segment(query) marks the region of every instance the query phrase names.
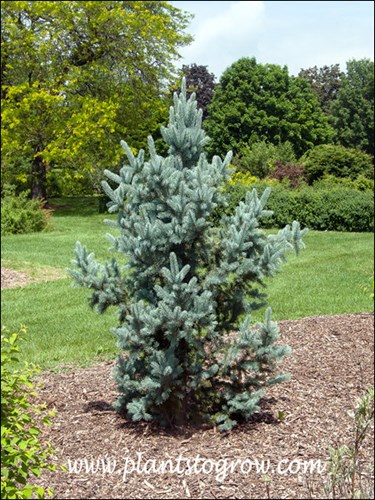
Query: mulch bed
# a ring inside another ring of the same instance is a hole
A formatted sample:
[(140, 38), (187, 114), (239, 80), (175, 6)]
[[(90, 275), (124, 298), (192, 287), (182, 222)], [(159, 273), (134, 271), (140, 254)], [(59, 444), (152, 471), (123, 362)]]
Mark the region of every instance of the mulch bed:
[[(329, 448), (353, 444), (353, 419), (347, 412), (353, 409), (357, 397), (373, 384), (374, 348), (373, 332), (374, 320), (373, 314), (365, 314), (313, 317), (295, 321), (280, 321), (281, 341), (292, 346), (293, 354), (283, 360), (282, 369), (292, 375), (291, 380), (268, 389), (262, 404), (262, 411), (254, 415), (251, 421), (236, 428), (230, 433), (220, 433), (216, 428), (192, 427), (163, 430), (152, 424), (128, 422), (110, 407), (118, 394), (111, 373), (113, 363), (103, 363), (62, 373), (43, 373), (39, 399), (58, 411), (51, 428), (47, 428), (43, 435), (58, 451), (54, 459), (66, 465), (86, 459), (100, 466), (96, 473), (86, 472), (84, 462), (81, 472), (45, 472), (37, 484), (53, 488), (55, 498), (83, 499), (154, 498), (324, 498), (321, 485), (323, 475), (315, 474), (310, 475), (317, 483), (308, 488), (301, 468), (304, 461), (321, 460), (323, 465), (329, 454)], [(373, 441), (370, 439), (364, 451), (363, 461), (368, 465), (373, 459)], [(264, 474), (254, 469), (255, 460), (267, 467), (268, 462), (274, 469), (267, 472), (269, 481), (265, 481)], [(100, 460), (111, 460), (113, 472), (103, 472)], [(169, 459), (165, 473), (154, 471)], [(226, 477), (220, 476), (226, 458), (228, 467)], [(231, 472), (229, 467), (237, 460), (237, 465)], [(129, 472), (124, 479), (125, 463)], [(136, 470), (131, 472), (132, 459)]]

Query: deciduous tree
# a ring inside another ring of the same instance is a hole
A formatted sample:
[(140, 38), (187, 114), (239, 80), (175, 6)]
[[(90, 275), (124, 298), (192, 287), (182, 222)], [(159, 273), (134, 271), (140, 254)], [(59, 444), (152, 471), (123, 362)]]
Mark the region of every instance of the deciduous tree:
[(374, 156), (374, 62), (366, 59), (347, 61), (347, 68), (337, 98), (333, 103), (331, 108), (332, 118), (332, 122), (336, 133), (335, 138), (337, 143), (350, 148), (360, 149)]
[(198, 108), (202, 110), (204, 120), (207, 116), (207, 108), (212, 99), (215, 87), (215, 75), (209, 72), (207, 66), (193, 64), (189, 65), (183, 65), (182, 72), (186, 80), (187, 94), (188, 95), (195, 91)]
[(338, 64), (328, 66), (326, 65), (320, 68), (316, 66), (311, 68), (303, 69), (300, 71), (298, 76), (308, 81), (315, 93), (319, 101), (322, 108), (326, 113), (330, 114), (330, 108), (332, 103), (337, 97), (342, 81), (343, 73), (340, 69), (340, 65)]
[(204, 126), (211, 139), (208, 152), (222, 153), (231, 148), (236, 155), (243, 147), (264, 140), (275, 144), (288, 141), (292, 143), (295, 152), (298, 157), (314, 145), (329, 141), (332, 131), (315, 95), (310, 86), (305, 80), (289, 76), (287, 68), (271, 64), (258, 64), (255, 58), (242, 58), (230, 66), (223, 74), (215, 91)]
[(48, 1), (1, 1), (2, 20), (1, 31), (2, 48), (1, 61), (2, 93), (2, 136), (3, 140), (2, 161), (3, 180), (23, 180), (32, 188), (32, 196), (46, 198), (46, 179), (54, 168), (66, 182), (88, 176), (98, 188), (102, 170), (106, 167), (116, 168), (122, 155), (118, 145), (120, 137), (127, 137), (136, 149), (145, 143), (147, 135), (156, 128), (167, 107), (160, 98), (174, 72), (173, 63), (180, 47), (192, 40), (184, 31), (189, 19), (188, 15), (167, 2), (147, 1), (106, 1), (83, 1), (60, 2)]

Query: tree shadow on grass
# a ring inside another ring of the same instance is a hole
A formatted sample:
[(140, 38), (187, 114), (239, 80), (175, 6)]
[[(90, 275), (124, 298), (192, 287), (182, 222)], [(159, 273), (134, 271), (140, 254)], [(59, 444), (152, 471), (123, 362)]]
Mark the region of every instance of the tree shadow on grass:
[(47, 207), (53, 211), (53, 217), (79, 216), (81, 217), (86, 216), (99, 215), (99, 208), (100, 198), (96, 196), (83, 196), (81, 197), (71, 197), (51, 198)]

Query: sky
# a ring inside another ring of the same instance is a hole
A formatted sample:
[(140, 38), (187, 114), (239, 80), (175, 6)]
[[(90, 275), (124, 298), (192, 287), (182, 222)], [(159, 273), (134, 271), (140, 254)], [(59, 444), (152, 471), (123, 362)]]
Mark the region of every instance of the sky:
[(374, 2), (370, 1), (170, 1), (174, 6), (195, 15), (187, 30), (196, 39), (188, 46), (180, 49), (181, 58), (176, 66), (194, 64), (207, 66), (209, 72), (213, 73), (218, 81), (223, 71), (233, 63), (242, 57), (255, 57), (258, 63), (265, 64), (270, 63), (288, 67), (289, 74), (297, 76), (301, 68), (320, 67), (339, 63), (342, 71), (346, 71), (346, 62), (352, 59), (374, 59)]

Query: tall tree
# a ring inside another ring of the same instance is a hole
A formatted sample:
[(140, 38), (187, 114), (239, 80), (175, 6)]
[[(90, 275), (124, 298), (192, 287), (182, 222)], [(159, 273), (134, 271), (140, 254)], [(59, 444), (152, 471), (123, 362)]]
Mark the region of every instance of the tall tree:
[(2, 135), (3, 139), (2, 170), (5, 179), (22, 175), (29, 180), (33, 196), (46, 198), (46, 181), (50, 169), (58, 167), (66, 180), (89, 176), (97, 186), (103, 168), (118, 166), (122, 153), (118, 145), (120, 137), (127, 137), (137, 149), (145, 143), (147, 135), (157, 127), (160, 119), (167, 109), (160, 97), (174, 72), (173, 63), (178, 56), (178, 48), (188, 43), (192, 39), (184, 32), (190, 16), (166, 2), (148, 1), (73, 1), (69, 2), (1, 1), (2, 23), (1, 28), (2, 50), (1, 58), (2, 94)]
[(347, 64), (346, 73), (343, 77), (341, 87), (336, 100), (333, 102), (331, 110), (332, 116), (332, 123), (336, 132), (335, 139), (337, 143), (350, 148), (360, 149), (369, 154), (374, 155), (374, 62), (368, 59), (363, 59), (359, 60), (350, 60)]
[(212, 99), (215, 87), (215, 75), (209, 72), (207, 66), (192, 64), (190, 65), (183, 65), (182, 70), (183, 75), (186, 79), (187, 95), (190, 95), (193, 91), (196, 95), (197, 104), (199, 109), (202, 109), (204, 120), (207, 116), (207, 108)]
[(263, 140), (276, 144), (288, 141), (292, 143), (298, 157), (314, 145), (329, 141), (333, 133), (315, 95), (310, 86), (305, 80), (289, 76), (287, 68), (271, 64), (258, 64), (255, 58), (242, 58), (230, 66), (223, 74), (215, 91), (211, 104), (208, 109), (208, 117), (204, 125), (211, 141), (208, 149), (210, 153), (217, 152), (221, 154), (229, 148), (236, 154), (244, 147)]
[(306, 69), (301, 69), (298, 76), (308, 81), (315, 93), (323, 110), (329, 114), (330, 112), (331, 103), (336, 99), (342, 82), (343, 72), (341, 72), (339, 64), (328, 66), (326, 65), (320, 68), (316, 66)]
[[(230, 153), (222, 160), (216, 155), (210, 164), (202, 150), (207, 140), (201, 126), (203, 112), (197, 111), (194, 93), (187, 101), (184, 85), (180, 97), (175, 96), (168, 126), (162, 129), (162, 135), (169, 148), (168, 156), (164, 157), (157, 155), (153, 138), (149, 137), (149, 158), (145, 158), (143, 150), (135, 157), (127, 144), (123, 143), (128, 160), (118, 175), (106, 170), (106, 175), (116, 186), (115, 190), (103, 184), (110, 199), (110, 212), (118, 212), (117, 226), (121, 235), (112, 238), (114, 249), (127, 256), (125, 268), (121, 268), (116, 261), (102, 265), (77, 241), (75, 267), (71, 272), (77, 284), (92, 289), (91, 304), (101, 312), (114, 305), (119, 308), (118, 345), (125, 353), (119, 358), (115, 375), (120, 393), (116, 408), (134, 420), (154, 420), (166, 425), (201, 418), (217, 423), (223, 431), (230, 429), (242, 418), (248, 418), (256, 410), (264, 388), (284, 380), (286, 375), (277, 372), (277, 364), (288, 352), (289, 348), (277, 344), (278, 328), (271, 320), (271, 311), (267, 310), (265, 323), (251, 326), (251, 312), (262, 305), (264, 296), (258, 288), (265, 278), (278, 270), (287, 250), (304, 246), (301, 239), (306, 230), (301, 231), (297, 222), (273, 235), (266, 236), (258, 227), (258, 220), (272, 214), (264, 208), (269, 194), (268, 190), (259, 198), (255, 190), (247, 195), (245, 203), (240, 204), (231, 218), (223, 216), (220, 227), (213, 227), (211, 217), (215, 208), (225, 197), (222, 187), (229, 173)], [(229, 338), (226, 334), (236, 330), (238, 334)]]

